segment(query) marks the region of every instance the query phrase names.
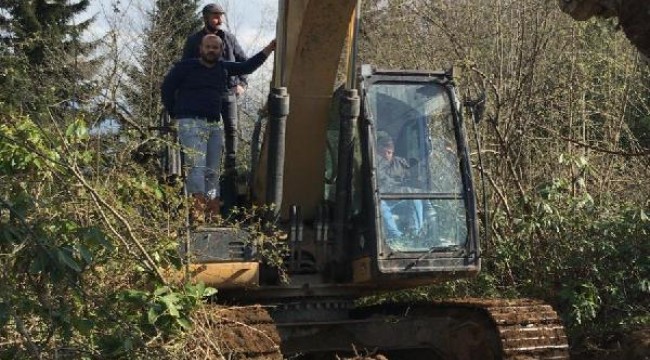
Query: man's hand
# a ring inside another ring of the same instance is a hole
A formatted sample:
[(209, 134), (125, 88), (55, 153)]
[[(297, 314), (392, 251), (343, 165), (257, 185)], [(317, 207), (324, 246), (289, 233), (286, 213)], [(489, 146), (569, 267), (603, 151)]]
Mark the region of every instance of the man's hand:
[(265, 55), (268, 56), (275, 50), (276, 46), (276, 40), (274, 39), (262, 50)]
[(237, 84), (234, 90), (236, 95), (239, 96), (243, 94), (246, 90), (243, 86)]

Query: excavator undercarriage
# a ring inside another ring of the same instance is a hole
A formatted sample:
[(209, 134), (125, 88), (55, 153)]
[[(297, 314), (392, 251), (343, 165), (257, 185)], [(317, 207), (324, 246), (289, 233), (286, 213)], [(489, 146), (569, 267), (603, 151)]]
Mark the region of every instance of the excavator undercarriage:
[(276, 304), (215, 308), (210, 325), (225, 358), (246, 359), (330, 359), (366, 356), (371, 358), (410, 359), (569, 359), (567, 339), (561, 322), (550, 306), (534, 300), (500, 300), (466, 299), (367, 306), (354, 306), (353, 302), (338, 300), (307, 301), (295, 299)]

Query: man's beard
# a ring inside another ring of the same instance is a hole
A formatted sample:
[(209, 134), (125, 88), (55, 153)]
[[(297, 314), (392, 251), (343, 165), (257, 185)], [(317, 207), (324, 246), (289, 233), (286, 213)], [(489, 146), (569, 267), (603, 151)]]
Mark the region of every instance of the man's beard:
[(201, 54), (201, 58), (205, 63), (212, 64), (216, 63), (219, 58), (216, 54)]
[(205, 25), (206, 29), (210, 32), (213, 33), (217, 32), (218, 28), (219, 27), (213, 27), (210, 23), (206, 22)]

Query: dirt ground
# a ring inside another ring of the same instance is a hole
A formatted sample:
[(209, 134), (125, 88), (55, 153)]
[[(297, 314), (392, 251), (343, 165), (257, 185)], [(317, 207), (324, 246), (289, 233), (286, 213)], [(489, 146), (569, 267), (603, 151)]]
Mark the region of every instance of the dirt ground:
[[(572, 354), (571, 359), (574, 360), (650, 360), (650, 326), (645, 328), (633, 331), (628, 333), (612, 335), (611, 339), (601, 347), (595, 347), (579, 354)], [(359, 356), (351, 358), (340, 359), (342, 360), (390, 360), (381, 355), (372, 355), (370, 356)]]

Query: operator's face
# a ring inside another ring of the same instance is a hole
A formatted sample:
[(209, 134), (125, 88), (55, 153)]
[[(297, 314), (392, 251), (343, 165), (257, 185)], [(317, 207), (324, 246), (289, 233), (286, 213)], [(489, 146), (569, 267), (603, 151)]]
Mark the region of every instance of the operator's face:
[(387, 161), (391, 161), (393, 159), (394, 151), (394, 146), (392, 145), (388, 145), (380, 150), (380, 155), (386, 159)]
[(200, 47), (200, 55), (202, 60), (209, 64), (216, 63), (219, 59), (221, 55), (222, 51), (222, 45), (219, 39), (213, 36), (208, 36), (203, 38)]
[(219, 13), (210, 13), (205, 17), (205, 21), (206, 25), (209, 29), (214, 31), (215, 30), (219, 28), (223, 23), (223, 14)]

